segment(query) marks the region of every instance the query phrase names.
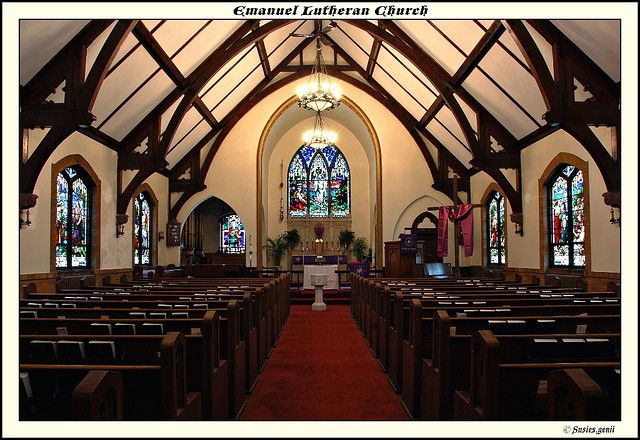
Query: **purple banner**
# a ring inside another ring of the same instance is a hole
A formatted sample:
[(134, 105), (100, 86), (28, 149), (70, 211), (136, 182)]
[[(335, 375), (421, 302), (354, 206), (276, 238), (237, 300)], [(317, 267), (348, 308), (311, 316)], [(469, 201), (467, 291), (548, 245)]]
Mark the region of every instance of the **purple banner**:
[(401, 254), (409, 255), (417, 253), (417, 234), (400, 234), (400, 250)]

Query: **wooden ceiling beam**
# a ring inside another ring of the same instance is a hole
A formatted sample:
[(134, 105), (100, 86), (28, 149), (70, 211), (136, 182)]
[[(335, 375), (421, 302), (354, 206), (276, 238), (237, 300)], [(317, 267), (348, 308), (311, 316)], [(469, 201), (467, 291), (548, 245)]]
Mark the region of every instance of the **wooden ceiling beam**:
[[(618, 126), (620, 122), (619, 88), (603, 71), (553, 25), (546, 20), (530, 20), (531, 26), (552, 44), (554, 59), (554, 76), (549, 70), (540, 51), (524, 24), (516, 20), (507, 20), (506, 24), (529, 66), (545, 100), (548, 112), (543, 116), (549, 125), (564, 129), (580, 142), (594, 159), (609, 192), (619, 191), (621, 186), (620, 159), (614, 159), (588, 125), (597, 125)], [(574, 94), (574, 76), (588, 89), (595, 99), (583, 102), (576, 102)]]
[(92, 20), (74, 37), (44, 66), (21, 88), (21, 92), (20, 99), (22, 108), (26, 108), (43, 103), (49, 95), (53, 93), (58, 86), (65, 80), (69, 67), (73, 64), (78, 50), (82, 47), (86, 48), (113, 23), (113, 20)]
[[(411, 61), (433, 84), (438, 90), (453, 114), (464, 134), (467, 142), (471, 147), (474, 158), (478, 159), (485, 155), (489, 147), (488, 145), (481, 145), (475, 135), (467, 118), (454, 95), (454, 87), (452, 83), (452, 77), (428, 54), (423, 50), (393, 21), (386, 21), (386, 31), (365, 20), (344, 20), (378, 38), (392, 46)], [(518, 213), (522, 212), (522, 193), (514, 188), (498, 168), (494, 168), (491, 164), (481, 161), (487, 165), (483, 170), (492, 176), (501, 187), (509, 201), (514, 212)], [(470, 97), (461, 86), (456, 92), (477, 113), (484, 113), (485, 120), (490, 121), (496, 135), (501, 137), (510, 132), (505, 128), (485, 109), (479, 103), (466, 101)], [(512, 134), (506, 140), (496, 139), (504, 145), (512, 145), (517, 141)]]
[[(58, 55), (46, 65), (42, 72), (49, 66), (57, 72), (62, 68), (61, 63), (68, 63), (64, 66), (65, 90), (65, 108), (54, 104), (59, 111), (50, 111), (50, 104), (37, 104), (33, 107), (21, 108), (21, 119), (52, 118), (51, 129), (34, 152), (20, 168), (20, 179), (21, 193), (31, 193), (35, 187), (38, 175), (53, 152), (68, 136), (80, 127), (90, 126), (94, 119), (90, 112), (109, 68), (121, 46), (135, 24), (136, 20), (124, 20), (118, 22), (108, 36), (85, 79), (86, 49), (88, 44), (99, 35), (105, 23), (101, 21), (92, 26), (88, 25), (85, 30), (89, 29), (90, 37), (82, 32), (72, 40), (76, 43), (71, 46), (67, 45)], [(31, 90), (28, 85), (22, 90), (34, 100), (46, 82), (39, 72)], [(50, 84), (59, 84), (56, 79)]]
[(366, 70), (366, 78), (372, 78), (374, 69), (377, 63), (377, 59), (379, 54), (382, 43), (379, 38), (374, 38)]
[(273, 79), (273, 75), (270, 67), (268, 55), (266, 49), (263, 38), (255, 43), (265, 77), (269, 79)]
[(453, 76), (451, 82), (454, 87), (459, 87), (477, 66), (496, 43), (505, 31), (505, 27), (499, 20), (495, 20), (479, 41)]
[(574, 74), (578, 74), (582, 73), (582, 78), (578, 79), (586, 86), (590, 85), (593, 89), (593, 93), (601, 93), (600, 100), (605, 101), (614, 101), (620, 98), (620, 84), (616, 82), (599, 66), (589, 57), (572, 41), (567, 37), (552, 23), (548, 20), (527, 20), (527, 23), (533, 28), (554, 47), (562, 46), (564, 49), (564, 55), (569, 57), (570, 61), (579, 65), (579, 69), (574, 69)]
[(141, 44), (158, 65), (177, 87), (181, 88), (185, 88), (188, 84), (186, 79), (182, 73), (170, 57), (141, 20), (137, 24), (133, 30), (133, 33)]
[[(156, 114), (163, 114), (183, 95), (184, 91), (183, 89), (176, 87), (127, 134), (123, 138), (121, 142), (122, 146), (122, 152), (125, 154), (135, 149), (142, 133), (144, 133), (152, 123)], [(217, 57), (228, 61), (232, 58), (226, 54), (226, 49), (232, 44), (248, 33), (258, 20), (247, 20), (235, 31), (198, 67), (187, 77), (187, 83), (191, 84), (199, 77), (204, 69), (203, 64), (209, 62)]]
[(506, 20), (506, 24), (508, 28), (532, 72), (537, 85), (543, 98), (547, 110), (560, 107), (561, 103), (559, 92), (553, 77), (550, 72), (542, 55), (531, 35), (529, 33), (521, 20)]
[(79, 127), (78, 130), (79, 132), (116, 152), (119, 151), (119, 142), (115, 139), (93, 126), (87, 126), (85, 127)]

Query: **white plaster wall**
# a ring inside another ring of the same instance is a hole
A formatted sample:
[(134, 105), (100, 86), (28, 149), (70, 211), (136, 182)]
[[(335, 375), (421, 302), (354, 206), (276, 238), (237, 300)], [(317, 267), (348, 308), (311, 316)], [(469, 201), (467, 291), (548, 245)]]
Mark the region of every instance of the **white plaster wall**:
[[(128, 205), (129, 222), (125, 227), (125, 235), (118, 238), (115, 237), (115, 224), (117, 197), (116, 184), (117, 153), (81, 134), (76, 132), (64, 141), (50, 157), (39, 175), (34, 192), (38, 197), (36, 206), (30, 210), (31, 226), (20, 229), (20, 273), (45, 273), (50, 271), (50, 222), (55, 220), (51, 219), (51, 193), (50, 189), (51, 175), (51, 165), (72, 154), (81, 154), (89, 163), (101, 181), (101, 210), (100, 269), (119, 269), (132, 267), (132, 203)], [(158, 200), (158, 229), (166, 232), (168, 179), (160, 174), (154, 174), (146, 180), (153, 190)], [(158, 264), (168, 264), (166, 241), (158, 241)], [(33, 136), (29, 141), (34, 141)]]
[[(539, 197), (538, 180), (551, 160), (561, 151), (573, 154), (588, 162), (590, 202), (591, 270), (595, 272), (620, 272), (620, 227), (609, 224), (609, 210), (603, 201), (602, 194), (607, 191), (601, 174), (594, 161), (583, 147), (571, 136), (563, 130), (559, 130), (522, 151), (522, 186), (523, 194), (524, 236), (516, 235), (509, 217), (512, 211), (507, 203), (507, 265), (511, 267), (540, 269), (539, 228)], [(478, 203), (491, 180), (485, 173), (479, 173), (472, 178), (473, 203)], [(482, 231), (479, 219), (475, 219), (475, 231)], [(475, 246), (481, 246), (480, 236), (476, 233)], [(481, 264), (474, 255), (473, 264)], [(605, 144), (608, 150), (611, 147)]]
[[(256, 253), (263, 250), (256, 242), (257, 223), (256, 202), (257, 150), (261, 134), (268, 120), (278, 107), (282, 103), (292, 96), (295, 86), (289, 86), (276, 91), (258, 103), (238, 122), (227, 136), (220, 146), (205, 179), (206, 189), (191, 197), (184, 205), (177, 216), (177, 220), (183, 224), (190, 213), (203, 201), (212, 196), (217, 197), (230, 205), (243, 221), (248, 239), (247, 244), (253, 252), (251, 264), (256, 265)], [(170, 260), (179, 262), (179, 247), (169, 250)], [(277, 208), (271, 212), (266, 212), (266, 216), (279, 215)], [(247, 252), (247, 264), (249, 264), (249, 252)]]
[(38, 198), (36, 206), (29, 211), (32, 223), (30, 227), (20, 229), (20, 273), (47, 273), (50, 269), (50, 222), (55, 220), (51, 219), (51, 165), (65, 157), (72, 154), (81, 154), (89, 163), (101, 181), (101, 242), (100, 269), (122, 268), (131, 267), (131, 243), (130, 236), (126, 235), (119, 239), (115, 239), (116, 183), (117, 153), (88, 138), (77, 132), (67, 138), (50, 157), (39, 175), (34, 191)]
[[(278, 107), (290, 97), (297, 86), (293, 84), (273, 93), (258, 103), (240, 120), (222, 143), (205, 179), (206, 189), (188, 200), (178, 215), (178, 221), (183, 222), (191, 211), (203, 200), (213, 195), (230, 204), (243, 219), (247, 233), (252, 235), (254, 253), (258, 251), (255, 235), (257, 230), (256, 199), (256, 183), (257, 149), (262, 130)], [(380, 142), (382, 162), (382, 203), (383, 221), (382, 232), (383, 242), (397, 239), (395, 228), (404, 210), (418, 198), (426, 195), (437, 196), (444, 200), (444, 196), (432, 189), (433, 180), (426, 163), (418, 147), (410, 135), (386, 108), (358, 89), (344, 82), (339, 82), (344, 94), (363, 109), (376, 131)], [(279, 203), (265, 202), (266, 229), (269, 230), (269, 220), (279, 218)], [(180, 252), (176, 250), (171, 252), (177, 261)], [(371, 208), (376, 201), (373, 197), (369, 202)], [(279, 180), (279, 159), (277, 165)], [(265, 176), (264, 183), (269, 182)]]

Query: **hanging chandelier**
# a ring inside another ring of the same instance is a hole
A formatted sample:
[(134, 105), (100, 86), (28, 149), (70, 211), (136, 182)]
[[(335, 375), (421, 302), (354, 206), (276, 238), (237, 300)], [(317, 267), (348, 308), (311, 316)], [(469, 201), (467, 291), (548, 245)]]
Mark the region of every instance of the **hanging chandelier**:
[(332, 83), (326, 69), (323, 58), (320, 37), (316, 38), (316, 55), (313, 67), (311, 73), (306, 82), (297, 89), (298, 101), (299, 106), (306, 109), (318, 112), (330, 110), (339, 106), (341, 96), (341, 92), (337, 85)]
[(306, 146), (312, 147), (316, 149), (322, 149), (327, 146), (334, 145), (337, 140), (337, 134), (333, 131), (326, 129), (324, 121), (319, 110), (316, 113), (314, 124), (314, 128), (305, 132), (302, 136)]

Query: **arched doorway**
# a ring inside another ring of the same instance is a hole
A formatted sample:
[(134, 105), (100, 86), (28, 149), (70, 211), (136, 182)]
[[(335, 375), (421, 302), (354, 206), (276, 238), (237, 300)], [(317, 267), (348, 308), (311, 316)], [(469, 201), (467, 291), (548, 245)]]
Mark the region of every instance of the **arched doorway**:
[[(423, 263), (442, 263), (442, 257), (437, 257), (437, 243), (438, 219), (436, 215), (428, 211), (425, 211), (418, 215), (414, 220), (411, 227), (411, 232), (417, 235), (418, 241), (423, 241)], [(424, 221), (428, 219), (428, 223)]]
[(188, 216), (183, 225), (181, 235), (181, 265), (206, 264), (245, 264), (245, 256), (247, 243), (243, 221), (233, 208), (224, 201), (214, 196), (201, 202)]

